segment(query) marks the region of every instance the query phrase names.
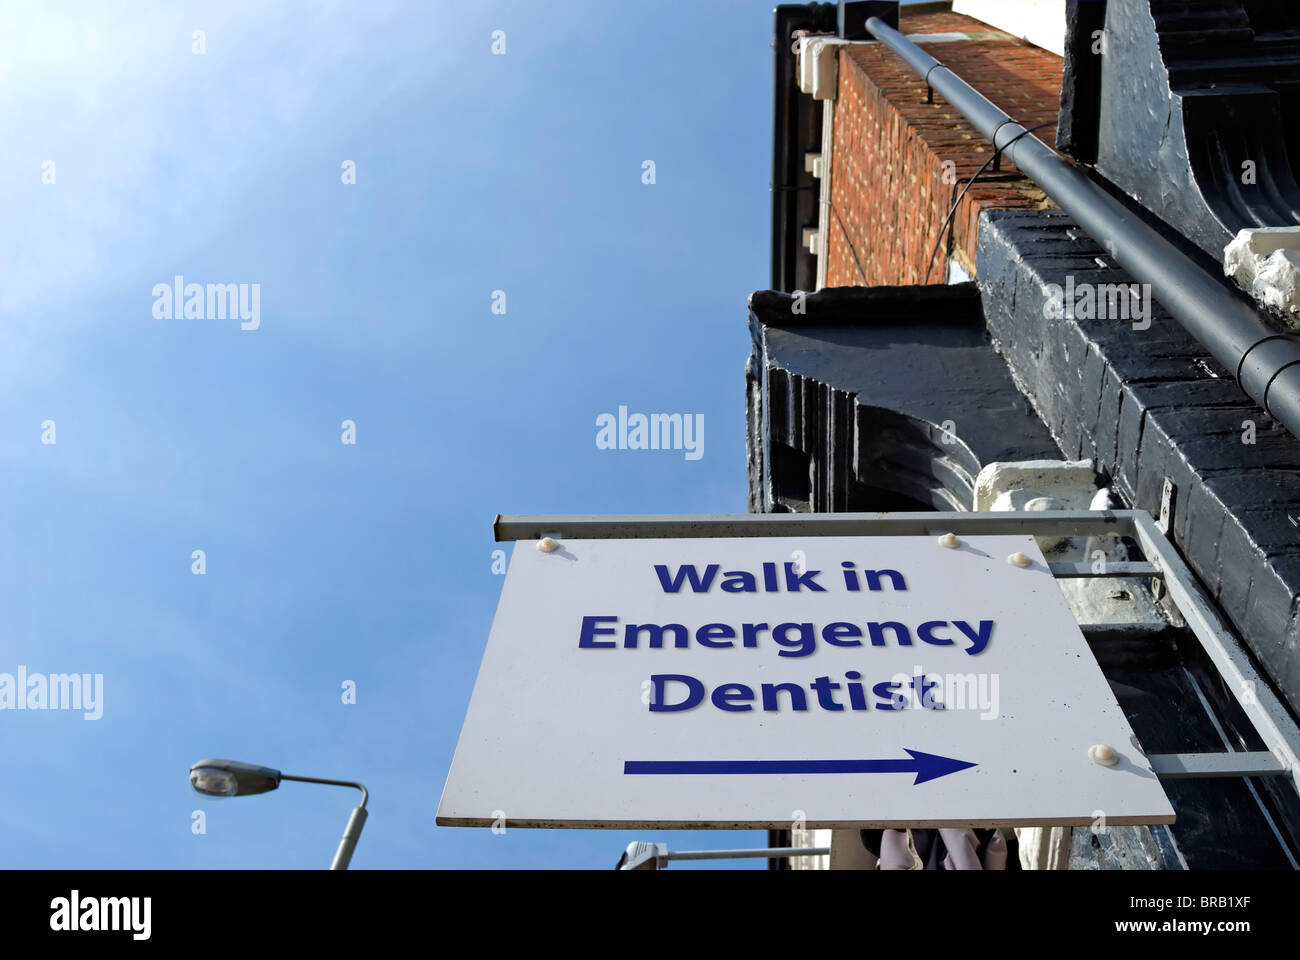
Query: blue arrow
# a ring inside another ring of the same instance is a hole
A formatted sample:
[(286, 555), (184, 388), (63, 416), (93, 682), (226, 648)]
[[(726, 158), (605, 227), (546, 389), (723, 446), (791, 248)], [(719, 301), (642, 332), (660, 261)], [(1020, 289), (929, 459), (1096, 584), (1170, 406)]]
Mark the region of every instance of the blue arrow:
[(978, 765), (976, 763), (953, 759), (904, 748), (912, 759), (814, 760), (694, 761), (625, 761), (624, 775), (721, 774), (769, 774), (880, 773), (915, 773), (914, 786)]

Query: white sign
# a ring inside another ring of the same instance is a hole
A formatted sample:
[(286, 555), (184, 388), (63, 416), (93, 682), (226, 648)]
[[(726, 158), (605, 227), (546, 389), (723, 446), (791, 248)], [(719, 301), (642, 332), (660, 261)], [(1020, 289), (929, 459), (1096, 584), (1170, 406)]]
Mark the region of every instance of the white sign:
[[(952, 550), (927, 537), (878, 537), (568, 540), (548, 554), (531, 542), (517, 543), (436, 822), (466, 826), (788, 828), (793, 822), (810, 827), (1063, 825), (1173, 823), (1173, 812), (1031, 536), (971, 536)], [(1097, 763), (1089, 752), (1107, 746), (1114, 764)], [(1007, 562), (1016, 551), (1029, 557), (1028, 568)]]

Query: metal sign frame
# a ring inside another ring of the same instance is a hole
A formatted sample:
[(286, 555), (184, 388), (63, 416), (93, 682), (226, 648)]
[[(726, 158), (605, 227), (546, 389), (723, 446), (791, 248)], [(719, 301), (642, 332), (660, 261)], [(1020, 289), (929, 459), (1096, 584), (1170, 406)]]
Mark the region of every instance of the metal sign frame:
[(816, 514), (616, 515), (496, 516), (493, 534), (497, 542), (538, 540), (547, 536), (559, 539), (660, 539), (815, 536), (910, 536), (1027, 534), (1043, 537), (1110, 535), (1135, 539), (1146, 558), (1145, 562), (1109, 563), (1098, 573), (1087, 563), (1049, 563), (1056, 578), (1105, 577), (1155, 578), (1163, 581), (1167, 593), (1267, 748), (1259, 751), (1217, 751), (1152, 754), (1147, 757), (1156, 775), (1163, 779), (1270, 776), (1287, 776), (1300, 791), (1300, 730), (1215, 609), (1213, 603), (1146, 510), (1107, 511), (855, 513)]

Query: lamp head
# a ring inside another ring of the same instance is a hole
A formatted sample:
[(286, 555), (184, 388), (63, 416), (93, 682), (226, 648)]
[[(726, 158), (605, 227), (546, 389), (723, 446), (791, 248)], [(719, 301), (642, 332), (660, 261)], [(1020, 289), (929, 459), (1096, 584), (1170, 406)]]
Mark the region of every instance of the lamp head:
[(280, 771), (267, 767), (223, 759), (205, 759), (190, 767), (190, 783), (195, 791), (206, 796), (225, 797), (251, 795), (267, 792), (278, 788), (281, 778)]
[(631, 842), (615, 867), (619, 870), (661, 870), (668, 867), (668, 848), (666, 844), (650, 842)]

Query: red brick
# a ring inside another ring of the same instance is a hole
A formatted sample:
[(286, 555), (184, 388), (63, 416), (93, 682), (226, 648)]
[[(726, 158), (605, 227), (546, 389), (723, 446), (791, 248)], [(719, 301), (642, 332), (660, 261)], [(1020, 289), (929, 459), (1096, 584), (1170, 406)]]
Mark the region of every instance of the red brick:
[[(849, 234), (867, 285), (921, 283), (941, 224), (957, 191), (991, 155), (992, 146), (936, 93), (933, 104), (926, 104), (926, 85), (899, 57), (878, 43), (843, 47), (839, 54), (839, 87), (835, 115), (831, 201), (840, 218), (832, 214), (828, 232), (827, 286), (850, 286), (864, 283), (843, 235)], [(949, 13), (904, 15), (900, 24), (904, 33), (954, 32), (987, 34), (976, 39), (923, 45), (930, 53), (1028, 128), (1057, 118), (1061, 58), (965, 16)], [(1050, 202), (1031, 181), (1022, 177), (1008, 181), (972, 185), (953, 217), (951, 245), (968, 270), (974, 262), (979, 213), (984, 209), (1050, 206)], [(947, 238), (935, 257), (929, 282), (942, 282), (945, 275)], [(957, 185), (942, 182), (943, 162), (952, 160)], [(1014, 166), (1004, 160), (1001, 173), (1014, 173)], [(1050, 126), (1037, 133), (1050, 141)]]

